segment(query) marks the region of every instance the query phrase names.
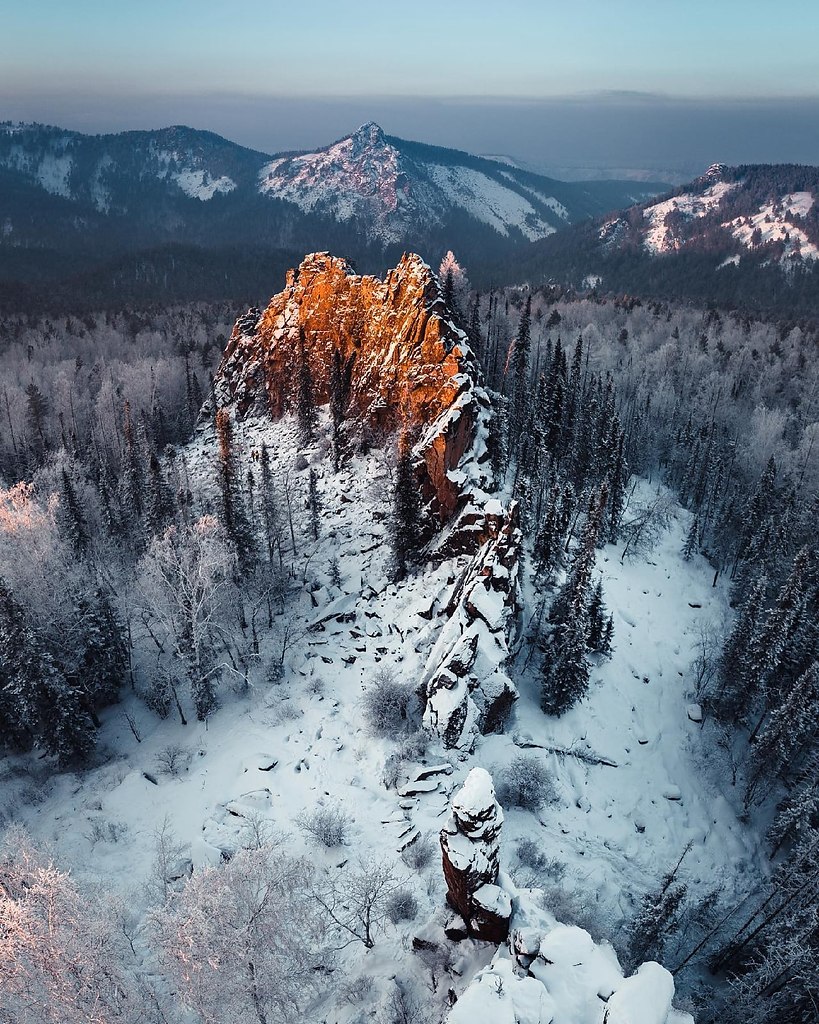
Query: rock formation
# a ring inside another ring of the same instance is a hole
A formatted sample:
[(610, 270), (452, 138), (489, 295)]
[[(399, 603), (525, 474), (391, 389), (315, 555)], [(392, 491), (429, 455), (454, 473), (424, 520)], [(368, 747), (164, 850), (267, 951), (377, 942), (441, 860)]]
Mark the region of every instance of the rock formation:
[(317, 405), (329, 402), (333, 353), (337, 349), (344, 361), (353, 360), (349, 413), (361, 426), (377, 433), (405, 426), (419, 437), (414, 449), (419, 484), (433, 523), (447, 524), (468, 505), (471, 494), (494, 487), (485, 443), (491, 414), (490, 399), (480, 382), (480, 372), (464, 333), (454, 325), (432, 270), (417, 255), (406, 255), (383, 279), (356, 275), (345, 260), (323, 253), (307, 255), (297, 270), (288, 272), (285, 289), (273, 297), (264, 312), (252, 310), (237, 321), (215, 381), (215, 394), (218, 405), (232, 404), (240, 418), (255, 410), (278, 417), (294, 406), (302, 346), (314, 384)]
[[(470, 748), (478, 732), (500, 731), (518, 693), (504, 668), (509, 652), (509, 634), (518, 610), (518, 581), (521, 535), (518, 523), (518, 507), (514, 502), (505, 514), (499, 502), (492, 500), (484, 506), (480, 529), (489, 536), (465, 568), (452, 589), (444, 612), (449, 616), (428, 658), (420, 688), (425, 704), (424, 722), (426, 727), (436, 732), (447, 747)], [(469, 516), (462, 514), (459, 538), (469, 535)]]
[(608, 942), (596, 943), (585, 929), (558, 922), (545, 907), (540, 890), (517, 889), (508, 877), (502, 880), (512, 904), (508, 943), (500, 946), (491, 962), (474, 977), (448, 1016), (446, 1024), (542, 1024), (547, 1021), (596, 1024), (695, 1024), (690, 1015), (673, 1007), (674, 981), (671, 973), (656, 962), (643, 963), (631, 977), (625, 977), (613, 948)]
[(498, 885), (500, 832), (503, 824), (503, 813), (496, 800), (491, 775), (484, 769), (476, 767), (469, 772), (463, 785), (452, 799), (450, 816), (440, 834), (444, 874), (448, 888), (447, 899), (463, 920), (470, 935), (487, 941), (502, 942), (507, 936), (511, 911), (510, 898)]

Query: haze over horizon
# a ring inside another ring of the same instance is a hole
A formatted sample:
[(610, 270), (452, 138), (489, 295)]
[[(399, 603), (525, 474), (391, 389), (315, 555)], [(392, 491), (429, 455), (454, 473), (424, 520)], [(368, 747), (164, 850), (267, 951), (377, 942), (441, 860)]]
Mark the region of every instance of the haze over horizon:
[(629, 169), (692, 175), (712, 162), (819, 162), (819, 96), (813, 40), (819, 36), (819, 9), (796, 1), (787, 17), (771, 18), (769, 4), (692, 0), (684, 6), (629, 0), (614, 7), (599, 0), (587, 0), (571, 10), (515, 0), (501, 18), (491, 5), (454, 0), (441, 10), (426, 0), (395, 10), (367, 1), (350, 10), (319, 0), (307, 10), (249, 0), (228, 10), (210, 0), (111, 6), (91, 0), (69, 6), (44, 0), (8, 12), (0, 53), (0, 119), (41, 121), (91, 133), (187, 124), (266, 152), (316, 148), (344, 135), (365, 121), (377, 120), (388, 134), (480, 153), (504, 155), (550, 172)]

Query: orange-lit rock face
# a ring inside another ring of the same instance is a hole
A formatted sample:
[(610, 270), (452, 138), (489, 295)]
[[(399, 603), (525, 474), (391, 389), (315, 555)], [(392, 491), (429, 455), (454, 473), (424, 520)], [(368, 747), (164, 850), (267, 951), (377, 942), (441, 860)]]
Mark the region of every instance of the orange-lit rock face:
[(297, 271), (289, 271), (285, 289), (274, 297), (259, 319), (249, 315), (237, 321), (217, 377), (216, 390), (218, 404), (234, 403), (239, 416), (265, 409), (276, 418), (295, 406), (301, 331), (319, 405), (329, 401), (333, 350), (339, 349), (344, 360), (354, 356), (349, 414), (377, 429), (396, 429), (403, 423), (422, 432), (416, 448), (420, 484), (426, 500), (443, 523), (450, 519), (460, 505), (461, 486), (446, 475), (457, 467), (473, 445), (479, 420), (488, 417), (488, 400), (482, 388), (474, 386), (478, 371), (461, 332), (451, 324), (434, 275), (418, 256), (406, 255), (384, 279), (354, 274), (345, 260), (322, 253), (307, 256)]

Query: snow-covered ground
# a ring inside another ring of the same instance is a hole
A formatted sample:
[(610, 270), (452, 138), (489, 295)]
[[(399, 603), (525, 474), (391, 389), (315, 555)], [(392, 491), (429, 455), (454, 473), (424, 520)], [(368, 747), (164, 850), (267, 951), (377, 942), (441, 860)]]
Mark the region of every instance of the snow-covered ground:
[[(175, 714), (161, 723), (132, 695), (105, 713), (101, 740), (112, 756), (88, 773), (59, 775), (36, 785), (8, 774), (0, 792), (38, 841), (52, 844), (57, 860), (85, 878), (97, 878), (130, 894), (134, 907), (144, 902), (142, 885), (150, 872), (157, 831), (166, 819), (196, 867), (219, 861), (220, 849), (240, 846), (250, 811), (290, 834), (293, 849), (303, 849), (320, 865), (342, 865), (364, 852), (395, 863), (410, 878), (420, 904), (416, 920), (391, 928), (371, 952), (356, 942), (343, 953), (346, 978), (366, 970), (385, 993), (395, 975), (423, 977), (424, 968), (411, 951), (411, 938), (432, 914), (443, 920), (444, 885), (436, 843), (451, 795), (474, 764), (494, 770), (524, 749), (547, 762), (559, 798), (536, 814), (509, 808), (501, 845), (501, 866), (514, 875), (523, 875), (514, 850), (518, 839), (531, 836), (564, 875), (560, 885), (573, 890), (596, 936), (623, 940), (620, 929), (641, 897), (692, 843), (679, 874), (697, 898), (718, 887), (726, 894), (748, 884), (748, 873), (757, 871), (753, 838), (737, 820), (726, 785), (709, 768), (699, 724), (688, 714), (694, 699), (691, 665), (700, 622), (722, 622), (726, 596), (703, 559), (681, 559), (688, 515), (681, 511), (652, 554), (620, 565), (620, 548), (609, 546), (598, 554), (608, 606), (615, 618), (614, 654), (594, 668), (589, 697), (559, 721), (544, 716), (538, 708), (536, 657), (527, 667), (524, 647), (511, 671), (522, 693), (505, 734), (481, 737), (472, 753), (444, 750), (432, 740), (391, 789), (382, 781), (385, 758), (397, 747), (393, 739), (374, 737), (365, 726), (360, 699), (379, 668), (389, 668), (400, 678), (416, 683), (444, 620), (421, 615), (451, 586), (463, 562), (456, 559), (426, 570), (398, 586), (388, 583), (385, 526), (389, 495), (388, 460), (378, 450), (357, 458), (336, 476), (316, 448), (313, 456), (323, 508), (319, 543), (313, 543), (304, 523), (293, 570), (312, 585), (292, 601), (284, 618), (297, 626), (298, 639), (286, 652), (283, 679), (257, 682), (246, 696), (223, 692), (223, 706), (205, 726), (191, 715), (183, 728)], [(347, 844), (332, 851), (309, 844), (296, 824), (299, 813), (322, 805), (342, 809), (351, 819)], [(295, 451), (294, 426), (287, 420), (276, 424), (253, 422), (238, 427), (246, 458), (265, 440), (273, 456)], [(454, 951), (460, 965), (451, 985), (459, 993), (495, 950), (467, 941)], [(186, 450), (189, 472), (196, 477), (212, 472), (214, 441), (207, 431)], [(157, 758), (170, 744), (183, 747), (190, 764), (176, 777), (158, 774)], [(409, 841), (422, 845), (427, 837), (434, 848), (429, 863), (419, 871), (403, 866), (399, 854)], [(346, 1022), (355, 1018), (355, 1007), (333, 1008), (329, 994), (302, 1019)], [(332, 587), (328, 573), (332, 557), (338, 557), (342, 588)], [(262, 655), (275, 655), (284, 619)], [(527, 618), (537, 597), (527, 583)], [(137, 742), (124, 713), (131, 713), (142, 742)], [(288, 467), (306, 490), (306, 469), (295, 473)], [(432, 765), (436, 770), (421, 782), (415, 780)]]
[(740, 217), (723, 225), (747, 248), (753, 248), (752, 237), (755, 231), (759, 231), (759, 244), (781, 241), (785, 243), (785, 250), (782, 257), (783, 261), (796, 255), (804, 259), (819, 260), (819, 248), (810, 241), (806, 233), (793, 222), (794, 216), (803, 216), (811, 210), (814, 200), (811, 192), (798, 192), (784, 195), (780, 202), (764, 204), (757, 213), (750, 217)]
[(643, 217), (648, 223), (645, 235), (644, 247), (651, 253), (665, 253), (680, 247), (680, 243), (666, 225), (665, 221), (668, 214), (674, 212), (681, 214), (685, 219), (694, 219), (702, 217), (719, 206), (726, 195), (737, 187), (739, 183), (717, 182), (700, 194), (684, 193), (649, 206), (643, 212)]

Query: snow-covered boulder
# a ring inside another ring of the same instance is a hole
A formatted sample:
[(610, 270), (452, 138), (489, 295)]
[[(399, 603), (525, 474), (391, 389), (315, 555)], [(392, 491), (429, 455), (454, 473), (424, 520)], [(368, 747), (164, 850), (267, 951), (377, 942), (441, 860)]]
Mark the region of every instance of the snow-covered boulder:
[(692, 1017), (673, 1008), (674, 980), (670, 972), (655, 962), (644, 963), (632, 976), (625, 978), (614, 949), (607, 943), (596, 943), (585, 929), (558, 922), (543, 906), (540, 891), (519, 889), (501, 873), (504, 894), (511, 899), (512, 912), (508, 944), (501, 944), (490, 964), (479, 971), (447, 1017), (447, 1024), (596, 1024), (694, 1024)]
[(470, 771), (462, 787), (454, 796), (451, 803), (451, 813), (440, 835), (444, 873), (448, 888), (447, 900), (464, 921), (469, 933), (477, 938), (498, 942), (506, 939), (511, 908), (510, 896), (498, 886), (500, 834), (503, 822), (503, 813), (496, 799), (491, 777), (485, 769), (477, 767)]

